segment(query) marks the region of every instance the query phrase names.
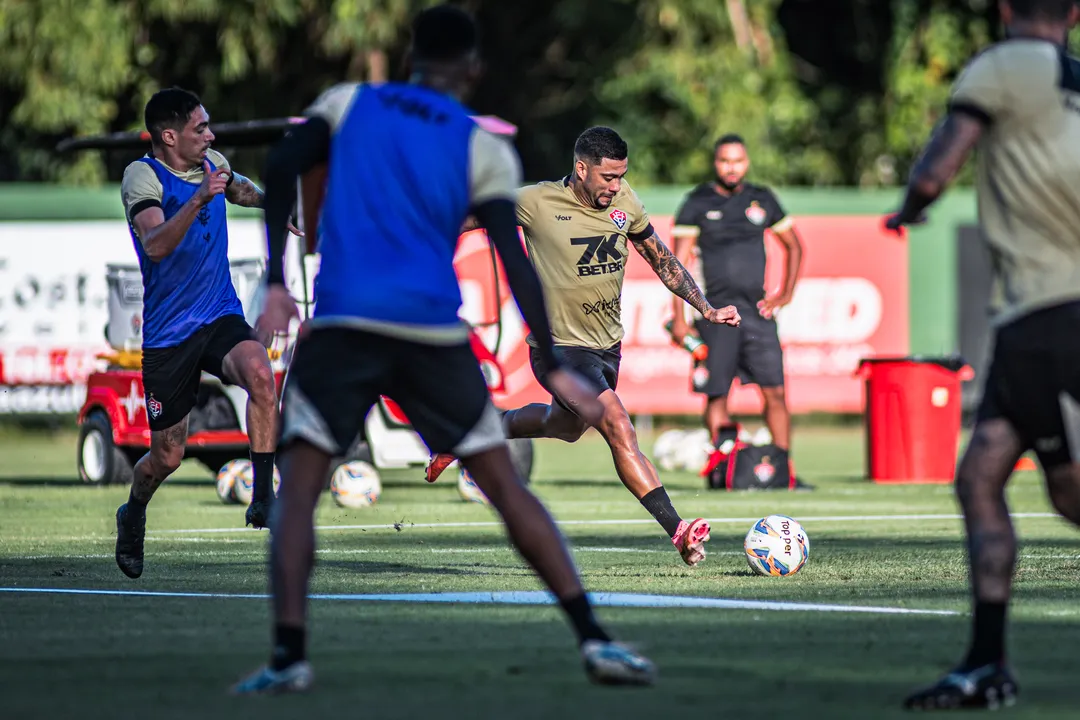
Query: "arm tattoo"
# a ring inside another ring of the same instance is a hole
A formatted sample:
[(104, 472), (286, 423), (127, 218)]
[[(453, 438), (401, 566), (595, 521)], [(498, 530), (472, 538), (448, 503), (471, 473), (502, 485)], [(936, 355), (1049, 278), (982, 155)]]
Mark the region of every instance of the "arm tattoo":
[(984, 127), (982, 121), (965, 113), (951, 111), (936, 128), (912, 170), (905, 201), (900, 214), (907, 221), (913, 221), (942, 194), (945, 188), (959, 172), (981, 137)]
[(230, 203), (246, 207), (259, 208), (263, 207), (264, 193), (250, 180), (244, 176), (238, 173), (234, 173), (234, 180), (228, 187), (226, 191), (226, 196)]
[(650, 265), (665, 285), (676, 295), (682, 298), (699, 312), (705, 314), (711, 307), (695, 280), (678, 259), (654, 232), (650, 237), (640, 240), (631, 239), (631, 243)]

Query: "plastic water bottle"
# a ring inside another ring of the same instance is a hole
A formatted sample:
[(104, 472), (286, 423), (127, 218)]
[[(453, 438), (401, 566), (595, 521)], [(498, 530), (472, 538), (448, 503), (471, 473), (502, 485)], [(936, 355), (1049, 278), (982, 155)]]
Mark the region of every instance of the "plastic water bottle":
[[(709, 373), (705, 363), (708, 353), (708, 347), (702, 339), (695, 335), (687, 334), (680, 346), (691, 354), (693, 361), (693, 367), (691, 375), (691, 382), (695, 391), (701, 391), (709, 380)], [(665, 325), (665, 329), (670, 334), (674, 322), (669, 320)]]
[[(695, 361), (700, 362), (706, 359), (708, 355), (708, 348), (704, 341), (699, 337), (695, 335), (687, 334), (684, 338), (681, 347), (689, 352)], [(670, 334), (673, 326), (673, 321), (669, 320), (664, 326), (666, 331)]]

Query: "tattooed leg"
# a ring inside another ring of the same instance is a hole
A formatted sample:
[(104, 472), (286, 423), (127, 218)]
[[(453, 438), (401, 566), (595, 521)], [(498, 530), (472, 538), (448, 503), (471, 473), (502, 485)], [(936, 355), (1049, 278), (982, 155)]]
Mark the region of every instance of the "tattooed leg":
[(188, 418), (186, 417), (177, 424), (162, 431), (152, 431), (150, 451), (137, 462), (134, 469), (131, 499), (144, 507), (150, 500), (162, 482), (178, 468), (183, 458), (188, 432)]
[(151, 432), (151, 450), (136, 463), (132, 485), (128, 501), (117, 509), (116, 516), (117, 531), (115, 557), (118, 566), (124, 574), (133, 579), (140, 577), (143, 571), (146, 512), (147, 505), (161, 483), (178, 468), (183, 457), (187, 436), (188, 421), (186, 417), (182, 421), (165, 430)]
[(1009, 601), (1016, 556), (1016, 539), (1005, 496), (1005, 487), (1016, 463), (1026, 448), (1012, 424), (1003, 418), (979, 423), (959, 467), (955, 490), (963, 511), (967, 534), (972, 593), (974, 601), (974, 620), (972, 644), (966, 665), (977, 668), (1004, 659), (1005, 612)]

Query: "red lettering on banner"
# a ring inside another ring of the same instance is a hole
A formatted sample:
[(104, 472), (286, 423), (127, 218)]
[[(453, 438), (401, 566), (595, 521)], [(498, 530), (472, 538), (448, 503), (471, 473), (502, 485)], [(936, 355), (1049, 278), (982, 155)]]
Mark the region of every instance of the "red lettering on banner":
[[(778, 330), (784, 351), (788, 403), (794, 412), (862, 412), (864, 401), (861, 382), (852, 376), (861, 358), (876, 355), (903, 355), (908, 353), (908, 247), (882, 231), (878, 217), (810, 216), (796, 220), (804, 251), (803, 269), (791, 304), (777, 315)], [(672, 346), (663, 325), (671, 316), (671, 295), (636, 252), (628, 256), (621, 308), (625, 333), (619, 395), (632, 413), (699, 414), (704, 400), (690, 391), (690, 354)], [(456, 261), (463, 297), (462, 317), (480, 326), (481, 336), (491, 348), (497, 336), (496, 319), (503, 314), (503, 334), (498, 356), (507, 374), (507, 392), (496, 396), (499, 406), (510, 407), (549, 400), (530, 372), (524, 328), (499, 266), (501, 308), (496, 308), (490, 250), (482, 233), (476, 231), (463, 238)], [(766, 242), (768, 261), (766, 287), (773, 291), (780, 287), (784, 264), (783, 248), (769, 235)], [(739, 386), (737, 380), (729, 404), (736, 413), (760, 412), (758, 389)], [(673, 222), (671, 217), (652, 217), (653, 226), (668, 242)]]
[(4, 349), (0, 354), (0, 384), (13, 386), (22, 385), (61, 385), (84, 384), (90, 374), (101, 362), (95, 357), (102, 349), (72, 348), (48, 348), (18, 347)]

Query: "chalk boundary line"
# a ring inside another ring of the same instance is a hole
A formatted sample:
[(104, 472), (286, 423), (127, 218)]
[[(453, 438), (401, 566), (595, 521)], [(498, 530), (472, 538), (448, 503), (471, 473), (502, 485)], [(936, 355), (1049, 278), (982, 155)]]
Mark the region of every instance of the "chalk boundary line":
[[(598, 607), (643, 608), (684, 608), (729, 609), (797, 612), (836, 612), (905, 615), (958, 616), (959, 611), (874, 606), (842, 605), (770, 601), (744, 600), (688, 596), (674, 596), (622, 593), (593, 592), (588, 594), (592, 603)], [(423, 593), (383, 594), (311, 594), (308, 599), (335, 601), (436, 604), (457, 604), (476, 605), (483, 604), (549, 606), (557, 604), (553, 595), (542, 591), (509, 591), (501, 592)], [(51, 594), (93, 596), (178, 598), (191, 599), (248, 599), (269, 600), (268, 594), (106, 590), (59, 588), (0, 588), (0, 593), (19, 594)]]
[[(316, 526), (318, 532), (353, 530), (383, 530), (468, 528), (503, 527), (502, 521), (484, 521), (429, 523), (411, 523), (404, 520), (396, 523), (381, 524), (324, 525)], [(801, 524), (832, 522), (863, 522), (899, 520), (910, 521), (963, 520), (962, 514), (901, 514), (895, 515), (818, 516), (794, 517)], [(148, 531), (146, 535), (223, 534), (262, 532), (262, 530), (248, 527), (181, 529)], [(601, 526), (654, 524), (654, 519), (635, 518), (616, 520), (609, 519), (587, 520), (555, 520), (558, 526)], [(751, 525), (761, 519), (761, 516), (732, 518), (705, 518), (713, 525), (744, 523)], [(1058, 518), (1057, 513), (1037, 512), (1033, 513), (1012, 513), (1011, 518)]]

